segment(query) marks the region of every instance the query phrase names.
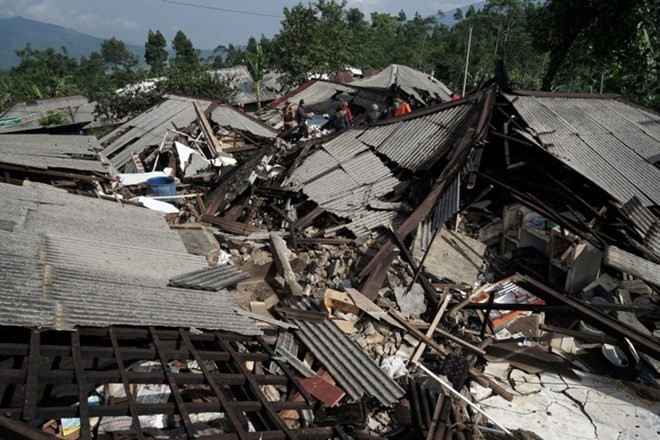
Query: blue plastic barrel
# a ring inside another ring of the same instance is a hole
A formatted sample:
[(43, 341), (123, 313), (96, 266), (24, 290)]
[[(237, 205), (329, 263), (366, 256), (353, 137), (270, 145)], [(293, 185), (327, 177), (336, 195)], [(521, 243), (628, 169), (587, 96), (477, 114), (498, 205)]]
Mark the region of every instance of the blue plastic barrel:
[[(174, 196), (176, 195), (176, 184), (173, 178), (169, 177), (154, 177), (146, 180), (148, 192), (151, 195), (159, 197)], [(173, 201), (177, 199), (160, 199), (166, 201)]]

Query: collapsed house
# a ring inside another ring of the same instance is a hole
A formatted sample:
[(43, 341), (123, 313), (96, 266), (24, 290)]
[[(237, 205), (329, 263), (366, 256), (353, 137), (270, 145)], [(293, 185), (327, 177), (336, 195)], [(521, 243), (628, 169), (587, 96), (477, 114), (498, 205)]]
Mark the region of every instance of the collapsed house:
[(282, 74), (275, 72), (266, 72), (259, 86), (259, 96), (257, 96), (257, 86), (247, 67), (241, 65), (228, 68), (218, 69), (208, 72), (220, 79), (227, 81), (234, 91), (233, 103), (244, 107), (246, 111), (252, 112), (257, 110), (257, 102), (265, 105), (279, 97), (281, 93), (281, 87), (278, 81)]
[(363, 89), (386, 91), (390, 93), (400, 95), (404, 97), (416, 107), (420, 107), (451, 100), (452, 91), (440, 81), (432, 76), (419, 71), (404, 65), (392, 64), (376, 74), (356, 81), (351, 82), (351, 85)]
[(71, 135), (25, 134), (2, 134), (0, 138), (0, 181), (10, 183), (17, 183), (27, 178), (61, 187), (88, 189), (96, 181), (108, 182), (113, 171), (111, 166), (101, 153), (102, 147), (95, 137)]
[(99, 126), (101, 122), (95, 120), (94, 111), (97, 103), (91, 102), (86, 96), (76, 95), (75, 96), (59, 97), (22, 102), (16, 104), (0, 114), (0, 134), (9, 133), (65, 133), (76, 134), (81, 130)]
[[(175, 96), (126, 123), (101, 140), (109, 177), (90, 173), (95, 185), (61, 186), (86, 197), (32, 182), (43, 153), (21, 157), (31, 165), (29, 174), (12, 174), (0, 191), (9, 208), (0, 216), (2, 312), (7, 330), (0, 345), (2, 387), (0, 432), (31, 438), (70, 435), (74, 438), (553, 438), (651, 438), (658, 428), (660, 361), (658, 294), (660, 283), (659, 199), (660, 115), (614, 96), (517, 92), (491, 80), (462, 99), (427, 106), (404, 116), (289, 145), (270, 125), (228, 106), (206, 100)], [(310, 106), (331, 106), (346, 95), (358, 100), (364, 88), (315, 80), (270, 104), (275, 108), (286, 100), (304, 99)], [(168, 178), (168, 192), (160, 196), (149, 179)], [(57, 142), (38, 147), (54, 156), (66, 150)], [(400, 66), (388, 74), (402, 79), (408, 71)], [(429, 99), (413, 86), (407, 93)]]

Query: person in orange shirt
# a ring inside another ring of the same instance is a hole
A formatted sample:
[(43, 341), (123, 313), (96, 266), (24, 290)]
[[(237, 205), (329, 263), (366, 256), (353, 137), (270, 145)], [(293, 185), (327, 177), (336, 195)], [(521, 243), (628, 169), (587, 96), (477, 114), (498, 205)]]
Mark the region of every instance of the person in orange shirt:
[(404, 100), (399, 97), (397, 97), (396, 99), (395, 97), (395, 102), (399, 105), (397, 109), (395, 110), (394, 115), (395, 117), (404, 115), (412, 112), (412, 110), (409, 104)]

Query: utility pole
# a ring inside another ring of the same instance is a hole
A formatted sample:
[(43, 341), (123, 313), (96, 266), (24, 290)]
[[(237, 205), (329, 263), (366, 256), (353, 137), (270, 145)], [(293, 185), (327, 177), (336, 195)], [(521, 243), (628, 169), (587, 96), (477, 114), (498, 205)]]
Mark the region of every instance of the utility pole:
[(464, 97), (466, 92), (467, 79), (468, 71), (469, 61), (471, 46), (472, 32), (473, 28), (471, 25), (469, 28), (469, 34), (467, 51), (466, 58), (465, 66), (464, 79), (462, 93), (462, 97)]

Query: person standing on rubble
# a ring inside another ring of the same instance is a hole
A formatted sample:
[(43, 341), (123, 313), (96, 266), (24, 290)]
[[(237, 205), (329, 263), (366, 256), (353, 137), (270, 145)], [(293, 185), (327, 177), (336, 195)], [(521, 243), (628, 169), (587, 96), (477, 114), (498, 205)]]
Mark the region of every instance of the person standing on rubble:
[(378, 105), (374, 103), (373, 105), (372, 103), (371, 109), (367, 112), (366, 116), (366, 120), (367, 124), (372, 124), (376, 122), (380, 119), (380, 114)]
[(280, 114), (283, 119), (283, 130), (286, 131), (292, 128), (295, 118), (295, 112), (289, 100), (287, 100), (283, 109), (280, 110)]
[(308, 124), (307, 126), (306, 121), (312, 119), (314, 113), (307, 113), (304, 107), (305, 103), (303, 99), (301, 99), (295, 113), (295, 119), (297, 123), (297, 126), (302, 136), (305, 137), (309, 135)]
[(412, 110), (410, 106), (406, 101), (399, 97), (395, 98), (395, 100), (398, 105), (398, 108), (394, 111), (394, 116), (401, 116), (412, 112)]
[(305, 103), (303, 99), (301, 99), (295, 113), (295, 119), (298, 124), (304, 124), (307, 120), (312, 119), (313, 114), (309, 113), (307, 113), (304, 107)]
[(330, 120), (330, 126), (337, 132), (341, 131), (346, 128), (345, 121), (345, 115), (343, 106), (338, 106), (334, 114), (330, 117), (329, 122)]
[(353, 127), (353, 117), (352, 112), (347, 101), (342, 101), (342, 108), (344, 115), (344, 124), (345, 128), (349, 128)]

